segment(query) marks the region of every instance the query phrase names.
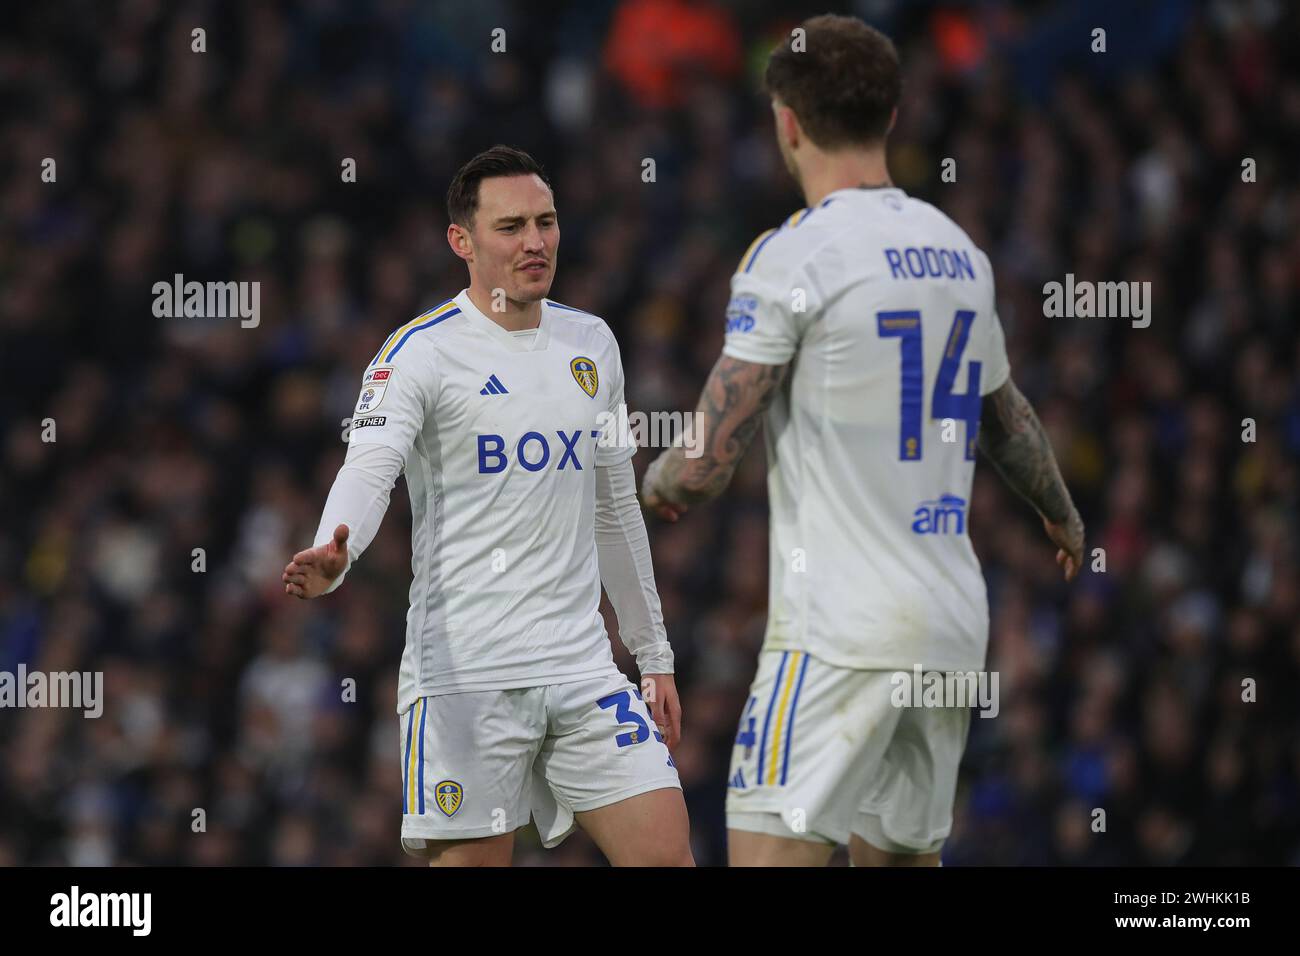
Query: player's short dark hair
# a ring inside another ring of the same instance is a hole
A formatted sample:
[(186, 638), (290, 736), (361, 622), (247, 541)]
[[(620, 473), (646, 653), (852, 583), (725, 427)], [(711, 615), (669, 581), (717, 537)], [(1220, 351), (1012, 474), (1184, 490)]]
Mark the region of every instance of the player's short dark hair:
[(800, 25), (805, 32), (803, 50), (795, 50), (792, 38), (787, 36), (772, 52), (765, 72), (764, 89), (792, 109), (809, 138), (823, 150), (882, 141), (888, 131), (890, 118), (901, 97), (901, 73), (898, 52), (890, 39), (858, 18), (828, 14), (809, 18)]
[(509, 146), (498, 144), (478, 154), (462, 166), (452, 179), (447, 196), (447, 209), (450, 222), (469, 228), (473, 227), (473, 221), (479, 205), (479, 187), (482, 180), (489, 178), (536, 174), (551, 189), (551, 184), (541, 165), (526, 152)]

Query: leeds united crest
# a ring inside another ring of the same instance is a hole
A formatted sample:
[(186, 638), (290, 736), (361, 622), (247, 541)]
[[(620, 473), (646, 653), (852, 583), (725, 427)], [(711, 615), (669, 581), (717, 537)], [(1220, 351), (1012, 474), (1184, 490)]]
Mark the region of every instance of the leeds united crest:
[(571, 371), (577, 383), (589, 397), (595, 398), (598, 388), (598, 375), (596, 367), (592, 360), (584, 356), (577, 356), (571, 362)]
[(438, 807), (449, 817), (453, 815), (462, 803), (463, 797), (463, 789), (459, 783), (451, 780), (444, 780), (435, 785), (435, 796)]

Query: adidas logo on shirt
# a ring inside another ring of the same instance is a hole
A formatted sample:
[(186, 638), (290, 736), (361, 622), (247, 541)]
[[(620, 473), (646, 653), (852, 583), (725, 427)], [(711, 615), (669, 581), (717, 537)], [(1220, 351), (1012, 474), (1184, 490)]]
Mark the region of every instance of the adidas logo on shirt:
[(480, 391), (481, 395), (508, 394), (508, 391), (494, 373), (488, 380)]

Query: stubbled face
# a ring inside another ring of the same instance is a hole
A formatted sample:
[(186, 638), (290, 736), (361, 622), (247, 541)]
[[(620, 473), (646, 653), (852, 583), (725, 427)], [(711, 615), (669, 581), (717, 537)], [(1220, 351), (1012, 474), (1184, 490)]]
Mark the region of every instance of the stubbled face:
[(486, 178), (479, 185), (479, 206), (470, 232), (471, 252), (466, 258), (479, 285), (490, 290), (502, 288), (508, 300), (521, 303), (535, 302), (547, 296), (553, 281), (560, 234), (552, 193), (540, 177), (533, 175)]

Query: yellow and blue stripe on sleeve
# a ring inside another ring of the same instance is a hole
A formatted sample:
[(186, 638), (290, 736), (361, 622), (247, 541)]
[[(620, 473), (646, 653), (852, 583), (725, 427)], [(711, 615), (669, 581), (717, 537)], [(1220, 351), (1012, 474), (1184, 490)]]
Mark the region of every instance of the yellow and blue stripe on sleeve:
[(450, 299), (433, 309), (411, 320), (390, 334), (370, 364), (372, 366), (382, 361), (386, 363), (391, 362), (398, 351), (410, 336), (420, 330), (437, 324), (452, 316), (460, 313), (459, 307), (455, 305), (454, 299)]
[(797, 227), (807, 218), (811, 211), (808, 207), (794, 213), (780, 226), (767, 230), (756, 237), (744, 254), (737, 269), (737, 273), (748, 273), (752, 268), (759, 254), (766, 244), (782, 229)]

